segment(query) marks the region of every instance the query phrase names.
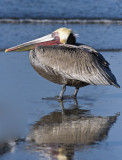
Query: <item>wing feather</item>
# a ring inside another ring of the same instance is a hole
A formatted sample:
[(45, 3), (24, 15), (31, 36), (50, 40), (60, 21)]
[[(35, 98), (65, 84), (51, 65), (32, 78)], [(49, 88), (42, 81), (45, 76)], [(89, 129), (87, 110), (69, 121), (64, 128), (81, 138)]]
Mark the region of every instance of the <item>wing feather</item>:
[(115, 76), (112, 73), (109, 67), (109, 63), (105, 60), (103, 56), (95, 50), (90, 47), (90, 48), (83, 45), (79, 46), (67, 45), (55, 45), (53, 46), (40, 46), (35, 49), (35, 51), (40, 62), (42, 64), (46, 66), (50, 67), (55, 71), (59, 73), (66, 78), (68, 78), (78, 80), (91, 84), (99, 85), (102, 84), (107, 85), (109, 84), (114, 85), (117, 87), (119, 87), (119, 85), (117, 84)]

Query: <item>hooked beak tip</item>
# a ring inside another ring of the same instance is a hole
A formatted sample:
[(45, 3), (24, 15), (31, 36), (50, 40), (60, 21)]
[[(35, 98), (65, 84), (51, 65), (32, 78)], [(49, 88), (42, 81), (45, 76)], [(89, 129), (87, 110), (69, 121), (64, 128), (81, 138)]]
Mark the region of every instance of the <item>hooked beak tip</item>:
[(10, 48), (6, 49), (5, 50), (5, 54), (7, 52), (14, 51)]

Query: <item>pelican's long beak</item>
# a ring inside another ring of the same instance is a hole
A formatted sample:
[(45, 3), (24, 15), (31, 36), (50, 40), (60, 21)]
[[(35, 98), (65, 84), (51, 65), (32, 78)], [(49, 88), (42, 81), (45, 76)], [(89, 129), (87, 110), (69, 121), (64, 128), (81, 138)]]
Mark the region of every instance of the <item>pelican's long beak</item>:
[(24, 51), (33, 49), (37, 46), (42, 45), (49, 45), (60, 44), (60, 39), (59, 39), (52, 34), (49, 34), (45, 36), (31, 41), (25, 43), (12, 47), (5, 50), (5, 52), (14, 51)]

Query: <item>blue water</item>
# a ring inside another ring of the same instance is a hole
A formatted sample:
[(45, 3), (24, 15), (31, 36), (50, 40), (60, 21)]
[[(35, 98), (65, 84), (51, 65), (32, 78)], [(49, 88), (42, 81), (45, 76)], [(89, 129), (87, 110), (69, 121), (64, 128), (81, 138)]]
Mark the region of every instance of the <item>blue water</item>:
[(0, 18), (12, 18), (10, 17), (17, 18), (122, 18), (122, 12), (121, 7), (122, 9), (122, 1), (120, 0), (101, 0), (103, 1), (98, 0), (94, 1), (95, 0), (75, 0), (77, 1), (69, 0), (28, 0), (2, 0), (0, 2)]
[(0, 29), (2, 32), (1, 31), (2, 42), (0, 45), (0, 49), (5, 48), (7, 48), (24, 42), (43, 36), (61, 27), (66, 27), (71, 28), (77, 35), (78, 33), (77, 41), (82, 43), (87, 44), (96, 48), (97, 49), (122, 49), (121, 37), (122, 33), (122, 26), (120, 25), (110, 25), (90, 24), (46, 24), (4, 24), (0, 24)]
[[(78, 96), (77, 103), (72, 99), (65, 99), (63, 105), (65, 109), (62, 111), (60, 103), (53, 98), (59, 94), (61, 87), (60, 85), (54, 84), (46, 80), (36, 73), (31, 66), (28, 57), (28, 52), (11, 52), (5, 53), (1, 50), (0, 55), (0, 160), (28, 160), (26, 159), (35, 160), (43, 159), (45, 160), (52, 159), (50, 160), (65, 158), (75, 160), (83, 159), (88, 160), (101, 160), (105, 159), (118, 160), (122, 159), (121, 153), (122, 149), (122, 88), (118, 89), (112, 86), (88, 86), (80, 89)], [(122, 43), (121, 39), (122, 31), (122, 23), (118, 23), (117, 21), (122, 18), (122, 2), (114, 0), (93, 1), (93, 0), (72, 1), (36, 0), (31, 1), (25, 0), (18, 1), (12, 0), (2, 0), (0, 3), (0, 17), (5, 21), (0, 23), (0, 49), (4, 49), (42, 36), (50, 33), (60, 27), (67, 27), (72, 29), (77, 34), (79, 34), (76, 41), (92, 46), (101, 51), (102, 55), (109, 61), (111, 70), (115, 75), (121, 87), (122, 85), (122, 74), (121, 70), (122, 66)], [(66, 95), (70, 95), (74, 92), (74, 88), (70, 87), (67, 87)], [(44, 23), (36, 21), (34, 22), (35, 17), (37, 19), (47, 19), (48, 23)], [(25, 23), (25, 21), (16, 23), (16, 18), (19, 20), (29, 18), (29, 21)], [(53, 138), (52, 130), (55, 138), (50, 143), (46, 140)], [(55, 17), (56, 18), (63, 20), (64, 17), (66, 21), (54, 21)], [(108, 20), (101, 24), (100, 19), (108, 19)], [(76, 23), (76, 18), (81, 20), (80, 23)], [(41, 143), (43, 138), (46, 144)], [(112, 23), (107, 22), (112, 18)], [(52, 97), (47, 99), (42, 99), (42, 98)], [(97, 17), (97, 23), (94, 21)], [(86, 21), (82, 21), (82, 17)], [(109, 120), (112, 116), (113, 120)], [(64, 138), (66, 142), (62, 142)], [(66, 20), (71, 20), (70, 23)], [(72, 132), (74, 136), (70, 135)], [(85, 126), (84, 131), (82, 128)], [(97, 132), (98, 127), (100, 130)], [(87, 130), (86, 134), (83, 133)]]

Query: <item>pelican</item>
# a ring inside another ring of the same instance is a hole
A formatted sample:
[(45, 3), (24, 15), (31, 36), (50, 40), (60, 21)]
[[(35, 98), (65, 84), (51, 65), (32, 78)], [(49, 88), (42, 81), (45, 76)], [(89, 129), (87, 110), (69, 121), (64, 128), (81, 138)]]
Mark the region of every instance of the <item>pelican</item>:
[(66, 89), (66, 86), (71, 86), (75, 87), (75, 91), (73, 95), (75, 98), (77, 95), (78, 91), (80, 87), (83, 87), (89, 85), (112, 85), (118, 88), (120, 88), (120, 87), (115, 77), (111, 71), (109, 67), (109, 64), (102, 55), (93, 48), (89, 46), (77, 43), (76, 42), (76, 37), (74, 33), (71, 29), (65, 28), (60, 28), (55, 31), (43, 37), (24, 43), (5, 50), (5, 52), (14, 51), (21, 51), (30, 50), (29, 55), (29, 57), (31, 64), (36, 71), (43, 77), (52, 82), (62, 85), (62, 89), (59, 96), (59, 99), (63, 99), (63, 96)]

